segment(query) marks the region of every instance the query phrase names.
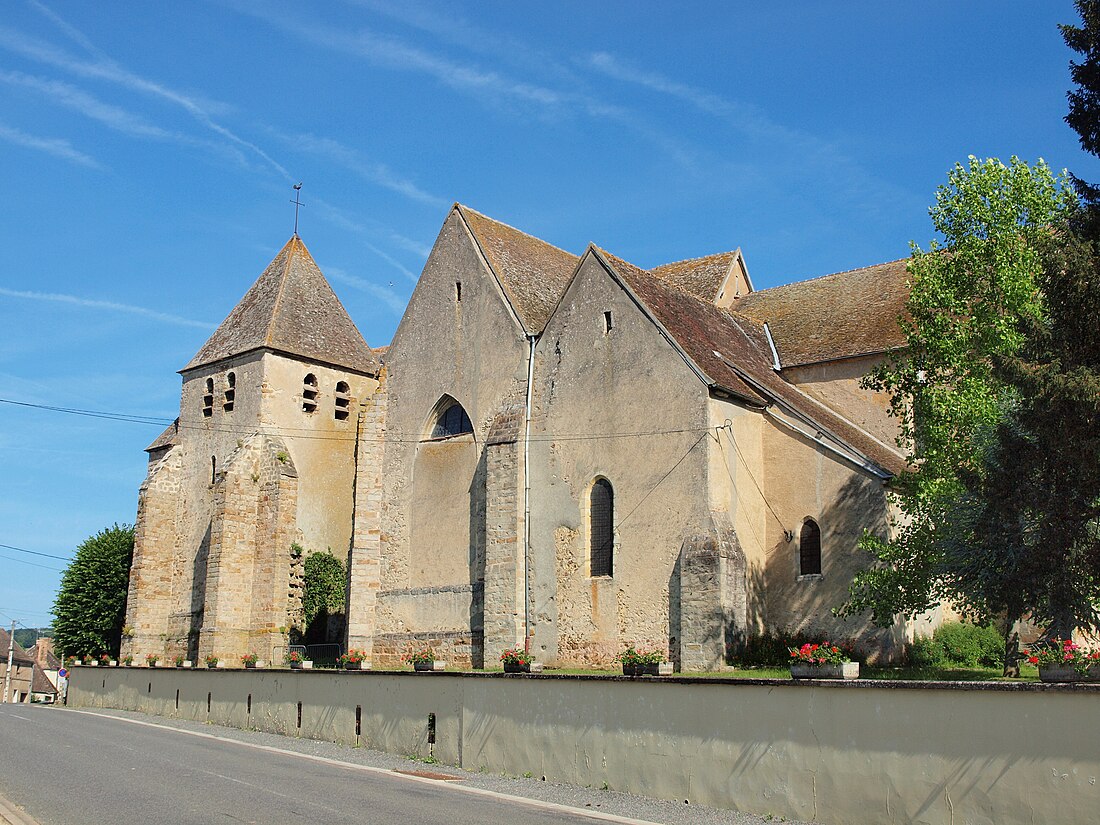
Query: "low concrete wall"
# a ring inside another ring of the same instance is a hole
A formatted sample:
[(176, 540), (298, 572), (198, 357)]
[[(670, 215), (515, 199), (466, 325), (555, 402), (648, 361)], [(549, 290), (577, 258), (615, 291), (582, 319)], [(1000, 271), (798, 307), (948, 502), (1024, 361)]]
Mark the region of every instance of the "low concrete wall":
[[(397, 754), (427, 755), (428, 714), (436, 714), (435, 758), (470, 769), (545, 776), (547, 780), (610, 788), (664, 798), (828, 824), (1057, 822), (1066, 825), (1095, 823), (1100, 804), (1100, 686), (856, 682), (802, 684), (779, 680), (629, 680), (611, 677), (512, 676), (450, 673), (291, 671), (221, 671), (76, 667), (70, 679), (69, 705), (125, 709), (366, 746)], [(360, 736), (356, 738), (356, 706), (360, 708)]]

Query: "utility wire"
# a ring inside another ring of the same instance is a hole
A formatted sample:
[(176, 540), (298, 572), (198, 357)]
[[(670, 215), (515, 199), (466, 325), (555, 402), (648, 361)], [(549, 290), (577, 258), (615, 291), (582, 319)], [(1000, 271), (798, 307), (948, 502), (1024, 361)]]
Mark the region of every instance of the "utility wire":
[(37, 567), (57, 572), (65, 572), (62, 569), (27, 561), (23, 559), (0, 555), (0, 559), (3, 559)]
[(63, 557), (30, 550), (10, 545), (0, 543), (0, 548), (16, 551), (33, 555), (65, 561), (72, 561), (72, 559), (68, 557)]

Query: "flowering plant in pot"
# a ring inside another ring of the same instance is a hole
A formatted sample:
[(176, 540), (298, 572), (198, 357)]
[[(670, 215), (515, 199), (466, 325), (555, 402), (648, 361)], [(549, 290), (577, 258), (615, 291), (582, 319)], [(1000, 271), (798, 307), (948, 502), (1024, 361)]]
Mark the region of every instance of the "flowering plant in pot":
[(240, 656), (241, 665), (246, 668), (253, 668), (257, 667), (258, 655), (252, 652)]
[(340, 665), (349, 670), (365, 670), (370, 668), (370, 664), (367, 660), (367, 654), (365, 650), (359, 649), (350, 649), (345, 653), (341, 654), (338, 660)]
[(218, 667), (219, 663), (219, 657), (213, 654), (210, 654), (204, 657), (204, 662), (209, 669), (214, 669)]
[(122, 665), (128, 667), (132, 666), (133, 662), (133, 655), (128, 655), (122, 659)]
[(175, 667), (180, 668), (187, 668), (191, 667), (191, 662), (182, 654), (177, 654), (174, 658), (174, 663)]
[(446, 663), (436, 660), (434, 652), (430, 646), (426, 646), (418, 649), (410, 649), (403, 657), (403, 661), (412, 666), (417, 671), (423, 671), (442, 670)]
[(312, 669), (313, 662), (307, 658), (305, 653), (295, 650), (291, 650), (286, 654), (285, 661), (293, 669)]
[(103, 653), (99, 658), (99, 666), (105, 667), (112, 666), (113, 661), (108, 653)]
[(156, 667), (160, 657), (157, 654), (151, 653), (146, 655), (146, 663), (148, 667), (152, 668)]
[(798, 648), (789, 648), (791, 672), (792, 678), (841, 679), (851, 679), (858, 678), (860, 663), (851, 661), (843, 648), (828, 641), (817, 643), (807, 643)]
[(652, 675), (669, 675), (672, 671), (671, 664), (666, 661), (663, 653), (657, 650), (639, 649), (632, 643), (615, 657), (617, 662), (621, 663), (624, 675), (629, 676)]
[(515, 673), (532, 672), (533, 660), (529, 653), (521, 648), (517, 647), (503, 650), (499, 657), (505, 673)]
[(1048, 642), (1033, 646), (1023, 652), (1030, 664), (1038, 665), (1040, 680), (1046, 682), (1066, 682), (1081, 681), (1089, 677), (1090, 668), (1096, 668), (1091, 672), (1095, 676), (1100, 675), (1100, 652), (1094, 651), (1088, 654), (1070, 639), (1054, 638)]
[(82, 658), (82, 664), (86, 666), (97, 666), (98, 664), (97, 660), (90, 655), (85, 654)]

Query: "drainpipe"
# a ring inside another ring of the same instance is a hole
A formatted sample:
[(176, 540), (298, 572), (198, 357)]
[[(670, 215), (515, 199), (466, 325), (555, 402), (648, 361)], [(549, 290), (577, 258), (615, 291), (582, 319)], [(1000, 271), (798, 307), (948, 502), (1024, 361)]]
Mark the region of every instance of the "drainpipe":
[(530, 537), (530, 488), (529, 455), (533, 385), (533, 358), (537, 337), (533, 335), (527, 336), (529, 347), (528, 368), (525, 404), (524, 461), (524, 486), (523, 495), (524, 517), (524, 553), (523, 566), (524, 586), (523, 590), (524, 606), (524, 650), (529, 653), (531, 625), (529, 608), (530, 596), (529, 569)]

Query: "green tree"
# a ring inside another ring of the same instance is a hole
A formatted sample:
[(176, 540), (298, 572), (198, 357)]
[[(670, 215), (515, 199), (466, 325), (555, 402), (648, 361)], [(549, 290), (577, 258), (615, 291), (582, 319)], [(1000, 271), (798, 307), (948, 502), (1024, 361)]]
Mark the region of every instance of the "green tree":
[[(1082, 20), (1081, 26), (1064, 25), (1060, 27), (1066, 45), (1084, 57), (1080, 62), (1070, 61), (1070, 73), (1076, 88), (1068, 92), (1069, 111), (1064, 120), (1078, 133), (1081, 146), (1087, 153), (1100, 156), (1100, 0), (1076, 0), (1075, 6)], [(1093, 205), (1100, 199), (1100, 188), (1074, 177), (1079, 193)]]
[(309, 555), (304, 562), (303, 580), (303, 602), (304, 638), (307, 643), (323, 643), (327, 641), (328, 620), (330, 616), (345, 613), (346, 573), (343, 563), (330, 552), (316, 552)]
[(867, 534), (861, 542), (881, 563), (855, 577), (848, 602), (837, 611), (846, 616), (870, 611), (876, 624), (889, 625), (897, 615), (914, 616), (945, 600), (979, 620), (989, 618), (991, 600), (967, 573), (970, 556), (960, 557), (954, 550), (971, 546), (972, 531), (958, 519), (958, 507), (968, 494), (967, 479), (982, 477), (996, 429), (1016, 400), (1017, 391), (995, 366), (1024, 347), (1028, 331), (1045, 323), (1046, 309), (1040, 287), (1044, 253), (1053, 235), (1065, 226), (1076, 201), (1069, 179), (1055, 176), (1042, 161), (1032, 167), (1014, 157), (1007, 166), (996, 159), (971, 158), (967, 167), (956, 165), (930, 211), (934, 227), (944, 240), (923, 251), (915, 246), (909, 265), (911, 292), (902, 326), (907, 342), (864, 380), (866, 387), (889, 393), (891, 413), (900, 421), (899, 445), (907, 453), (912, 469), (894, 480), (891, 498), (901, 514), (890, 538)]
[(60, 588), (53, 607), (55, 619), (53, 625), (55, 644), (64, 655), (80, 656), (106, 653), (118, 657), (125, 615), (128, 583), (134, 544), (133, 526), (115, 524), (80, 543), (73, 560), (63, 573)]

